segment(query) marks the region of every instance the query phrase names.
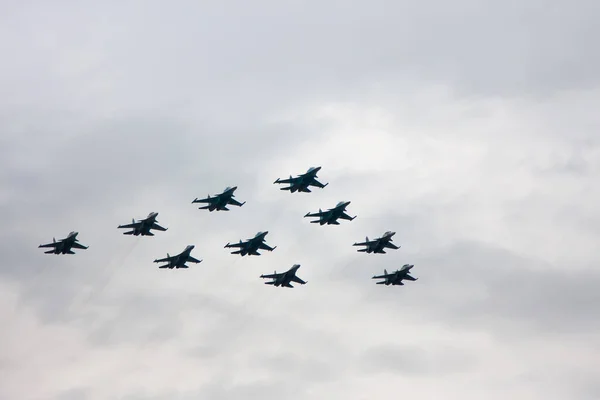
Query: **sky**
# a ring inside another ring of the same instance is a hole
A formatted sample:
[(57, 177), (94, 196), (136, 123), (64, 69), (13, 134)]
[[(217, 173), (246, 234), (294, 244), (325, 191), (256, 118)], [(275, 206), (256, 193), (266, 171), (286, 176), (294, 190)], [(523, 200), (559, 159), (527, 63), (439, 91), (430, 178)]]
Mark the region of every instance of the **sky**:
[[(161, 1), (45, 2), (0, 2), (0, 206), (3, 228), (0, 232), (0, 399), (38, 400), (239, 399), (436, 399), (600, 400), (600, 256), (596, 248), (600, 238), (600, 51), (593, 38), (600, 37), (600, 5), (595, 1), (404, 1)], [(281, 192), (273, 180), (303, 173), (311, 166), (322, 166), (318, 179), (329, 186), (306, 193)], [(238, 186), (235, 199), (248, 202), (227, 212), (207, 212), (190, 203), (194, 198), (217, 194), (228, 186)], [(223, 246), (267, 230), (267, 243), (278, 248), (259, 257), (232, 256)], [(124, 236), (116, 227), (154, 211), (167, 231), (152, 237)], [(347, 212), (358, 217), (334, 227), (311, 224), (304, 214), (335, 206), (340, 201), (351, 201)], [(78, 230), (80, 243), (90, 246), (74, 255), (47, 255), (36, 246), (64, 236)], [(196, 246), (191, 255), (204, 261), (185, 270), (159, 270), (152, 260), (182, 251), (189, 243)], [(382, 255), (358, 253), (352, 243), (379, 236), (389, 230), (397, 232), (393, 242), (402, 247)], [(307, 284), (290, 289), (266, 286), (259, 275), (288, 270), (295, 263)], [(410, 263), (418, 280), (399, 287), (376, 285), (371, 277)]]

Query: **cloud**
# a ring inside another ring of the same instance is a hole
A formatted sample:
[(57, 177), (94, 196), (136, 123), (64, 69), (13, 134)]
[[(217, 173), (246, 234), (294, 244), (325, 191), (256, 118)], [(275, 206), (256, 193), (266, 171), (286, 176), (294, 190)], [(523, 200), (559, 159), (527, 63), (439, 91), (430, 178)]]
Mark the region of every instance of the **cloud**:
[(469, 369), (470, 360), (462, 352), (455, 349), (448, 349), (414, 348), (411, 346), (402, 347), (382, 346), (377, 348), (371, 349), (365, 354), (364, 361), (368, 370), (381, 371), (393, 371), (405, 376), (416, 375), (432, 375), (437, 376), (448, 374), (459, 373)]
[[(6, 68), (1, 83), (0, 198), (4, 228), (0, 234), (2, 319), (0, 398), (293, 398), (396, 399), (399, 392), (416, 399), (536, 399), (593, 398), (598, 355), (597, 292), (598, 192), (598, 52), (586, 45), (596, 29), (592, 2), (546, 4), (543, 9), (528, 0), (517, 7), (499, 3), (407, 4), (381, 1), (349, 5), (325, 0), (317, 7), (277, 2), (212, 4), (104, 3), (91, 7), (10, 5), (0, 17)], [(323, 166), (318, 178), (330, 185), (309, 194), (288, 194), (272, 183), (276, 178), (299, 174), (312, 166)], [(231, 184), (239, 187), (235, 197), (248, 203), (227, 213), (208, 213), (189, 203), (196, 197), (217, 193)], [(226, 242), (252, 237), (258, 230), (269, 230), (267, 241), (278, 248), (259, 257), (236, 257), (223, 248)], [(116, 226), (152, 212), (159, 211), (159, 222), (170, 229), (150, 238), (124, 237)], [(358, 219), (336, 226), (316, 226), (302, 217), (306, 212), (332, 207), (340, 200), (352, 201), (347, 211)], [(75, 230), (88, 248), (71, 257), (45, 255), (36, 246)], [(204, 261), (185, 271), (159, 271), (153, 259), (182, 250), (195, 243), (194, 256)], [(385, 255), (357, 254), (353, 242), (378, 236), (391, 229), (400, 248)], [(285, 270), (299, 262), (299, 276), (309, 283), (290, 290), (265, 286), (259, 274)], [(419, 280), (400, 287), (377, 287), (371, 276), (411, 263)]]

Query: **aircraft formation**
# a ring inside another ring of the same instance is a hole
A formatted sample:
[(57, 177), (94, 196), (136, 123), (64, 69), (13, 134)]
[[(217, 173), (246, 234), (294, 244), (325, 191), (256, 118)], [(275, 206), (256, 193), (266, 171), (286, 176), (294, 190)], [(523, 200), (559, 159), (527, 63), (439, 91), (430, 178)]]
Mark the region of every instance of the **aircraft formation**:
[[(294, 192), (311, 193), (310, 186), (324, 189), (329, 183), (323, 184), (317, 180), (317, 174), (322, 167), (311, 167), (304, 173), (288, 179), (277, 179), (273, 184), (290, 184), (279, 189)], [(226, 188), (222, 193), (202, 199), (193, 199), (192, 204), (200, 203), (206, 205), (198, 208), (212, 211), (229, 211), (228, 205), (240, 207), (247, 203), (238, 201), (233, 197), (238, 186)], [(257, 233), (254, 237), (234, 243), (228, 243), (223, 247), (236, 249), (231, 254), (260, 256), (259, 250), (274, 251), (277, 246), (272, 247), (266, 244), (267, 231)], [(318, 218), (309, 222), (324, 225), (340, 225), (339, 220), (353, 221), (357, 216), (352, 217), (345, 211), (351, 201), (341, 201), (336, 206), (325, 211), (309, 212), (304, 217)], [(119, 225), (116, 229), (128, 229), (123, 235), (146, 236), (154, 236), (151, 230), (164, 231), (168, 229), (159, 225), (157, 220), (158, 212), (152, 212), (145, 218), (137, 221), (133, 218), (131, 224)], [(354, 243), (353, 246), (365, 246), (357, 251), (369, 254), (386, 254), (385, 248), (396, 250), (401, 247), (392, 243), (395, 232), (387, 231), (381, 237), (371, 240), (367, 236), (364, 242)], [(39, 248), (52, 248), (45, 254), (75, 254), (73, 249), (85, 250), (89, 247), (81, 244), (77, 238), (79, 232), (73, 231), (65, 238), (57, 241), (54, 237), (52, 243), (40, 245)], [(203, 261), (190, 256), (195, 245), (188, 245), (181, 253), (171, 256), (168, 252), (166, 258), (157, 259), (153, 262), (163, 264), (157, 268), (179, 269), (188, 267), (187, 263), (199, 263)], [(259, 278), (272, 279), (264, 284), (282, 287), (294, 288), (290, 283), (307, 284), (296, 274), (301, 265), (295, 264), (285, 272), (263, 275)], [(404, 285), (403, 280), (414, 281), (418, 279), (411, 276), (410, 272), (414, 265), (406, 264), (399, 269), (389, 274), (385, 268), (382, 275), (372, 277), (372, 279), (384, 279), (375, 283), (389, 286)]]

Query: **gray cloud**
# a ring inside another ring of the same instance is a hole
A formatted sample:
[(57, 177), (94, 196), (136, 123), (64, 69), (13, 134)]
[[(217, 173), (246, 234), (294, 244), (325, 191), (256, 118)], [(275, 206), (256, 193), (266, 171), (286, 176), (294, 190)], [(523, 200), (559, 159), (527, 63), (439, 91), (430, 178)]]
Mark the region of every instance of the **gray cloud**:
[(451, 374), (464, 373), (473, 367), (473, 363), (472, 356), (463, 350), (448, 348), (450, 349), (438, 348), (424, 348), (404, 346), (381, 346), (377, 348), (369, 349), (364, 356), (363, 362), (367, 371), (384, 372), (388, 372), (392, 371), (405, 376), (421, 376), (425, 375), (434, 376), (439, 376), (447, 374)]
[[(559, 268), (531, 258), (520, 256), (498, 247), (475, 242), (453, 244), (446, 249), (430, 250), (425, 254), (414, 254), (406, 259), (406, 263), (415, 264), (412, 275), (420, 279), (415, 282), (408, 282), (404, 287), (381, 290), (367, 294), (368, 301), (383, 301), (394, 310), (416, 309), (420, 312), (429, 312), (437, 318), (452, 324), (463, 323), (500, 329), (499, 334), (504, 335), (518, 327), (536, 332), (541, 331), (553, 334), (579, 334), (598, 330), (598, 321), (589, 317), (600, 304), (600, 298), (595, 289), (600, 283), (600, 275), (593, 271), (573, 271), (567, 265)], [(366, 278), (364, 266), (356, 264), (347, 268), (345, 276), (354, 284), (361, 284)], [(390, 272), (401, 266), (404, 261), (394, 266), (382, 257), (369, 261), (373, 271), (382, 271), (386, 267)], [(398, 295), (404, 300), (397, 304)]]
[[(326, 1), (315, 7), (277, 2), (212, 4), (104, 3), (89, 7), (37, 4), (6, 6), (0, 14), (4, 68), (0, 81), (0, 205), (4, 227), (0, 235), (0, 313), (2, 321), (0, 397), (13, 398), (332, 398), (397, 398), (397, 386), (381, 385), (382, 378), (403, 384), (403, 393), (416, 399), (447, 398), (594, 398), (598, 349), (594, 311), (599, 307), (596, 245), (598, 213), (598, 51), (587, 44), (597, 30), (595, 2), (519, 3), (519, 7), (497, 2), (430, 3), (415, 5), (382, 1), (352, 5)], [(322, 164), (321, 178), (331, 185), (308, 195), (282, 192), (272, 181)], [(190, 203), (194, 197), (217, 193), (227, 185), (239, 185), (237, 197), (248, 203), (227, 213), (205, 213)], [(266, 230), (276, 251), (251, 259), (231, 256), (222, 245)], [(301, 217), (308, 211), (331, 207), (341, 200), (352, 200), (348, 211), (359, 218), (336, 227), (318, 227)], [(170, 229), (152, 238), (126, 238), (115, 226), (158, 210), (160, 223)], [(72, 257), (46, 256), (35, 246), (75, 230), (90, 248)], [(381, 257), (358, 254), (351, 243), (395, 229), (401, 249)], [(180, 250), (195, 243), (194, 255), (205, 260), (186, 271), (159, 271), (151, 260)], [(289, 267), (301, 263), (300, 276), (310, 283), (292, 290), (267, 287), (258, 275)], [(370, 276), (412, 263), (418, 280), (398, 289), (376, 286)]]

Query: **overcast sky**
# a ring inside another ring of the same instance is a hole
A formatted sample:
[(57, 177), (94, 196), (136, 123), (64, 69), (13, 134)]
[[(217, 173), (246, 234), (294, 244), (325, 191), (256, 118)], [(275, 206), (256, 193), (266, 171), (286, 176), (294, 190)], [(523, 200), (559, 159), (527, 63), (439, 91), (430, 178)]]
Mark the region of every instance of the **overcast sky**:
[[(595, 0), (447, 1), (116, 1), (89, 2), (33, 1), (0, 2), (0, 206), (3, 228), (0, 232), (0, 398), (4, 400), (207, 399), (474, 400), (600, 400), (600, 111), (599, 3)], [(310, 166), (322, 166), (318, 180), (330, 186), (309, 194), (283, 192), (272, 181), (305, 172)], [(192, 199), (220, 192), (227, 186), (238, 186), (235, 198), (248, 203), (227, 213), (198, 210)], [(268, 229), (267, 243), (278, 248), (259, 257), (238, 257), (222, 246), (251, 236)], [(310, 224), (304, 213), (330, 208), (341, 200), (351, 201), (347, 213), (359, 216), (336, 227)], [(46, 255), (37, 246), (75, 230), (88, 249), (73, 255)], [(167, 231), (148, 237), (125, 236), (115, 227), (154, 212)], [(402, 248), (384, 255), (358, 253), (351, 243), (380, 236), (388, 229), (397, 232), (394, 242)], [(187, 270), (161, 270), (151, 261), (180, 251), (194, 243), (193, 256), (204, 260)], [(297, 263), (306, 285), (288, 289), (264, 285), (261, 274), (284, 271)], [(371, 276), (414, 263), (413, 276), (420, 278), (401, 287), (376, 286)]]

